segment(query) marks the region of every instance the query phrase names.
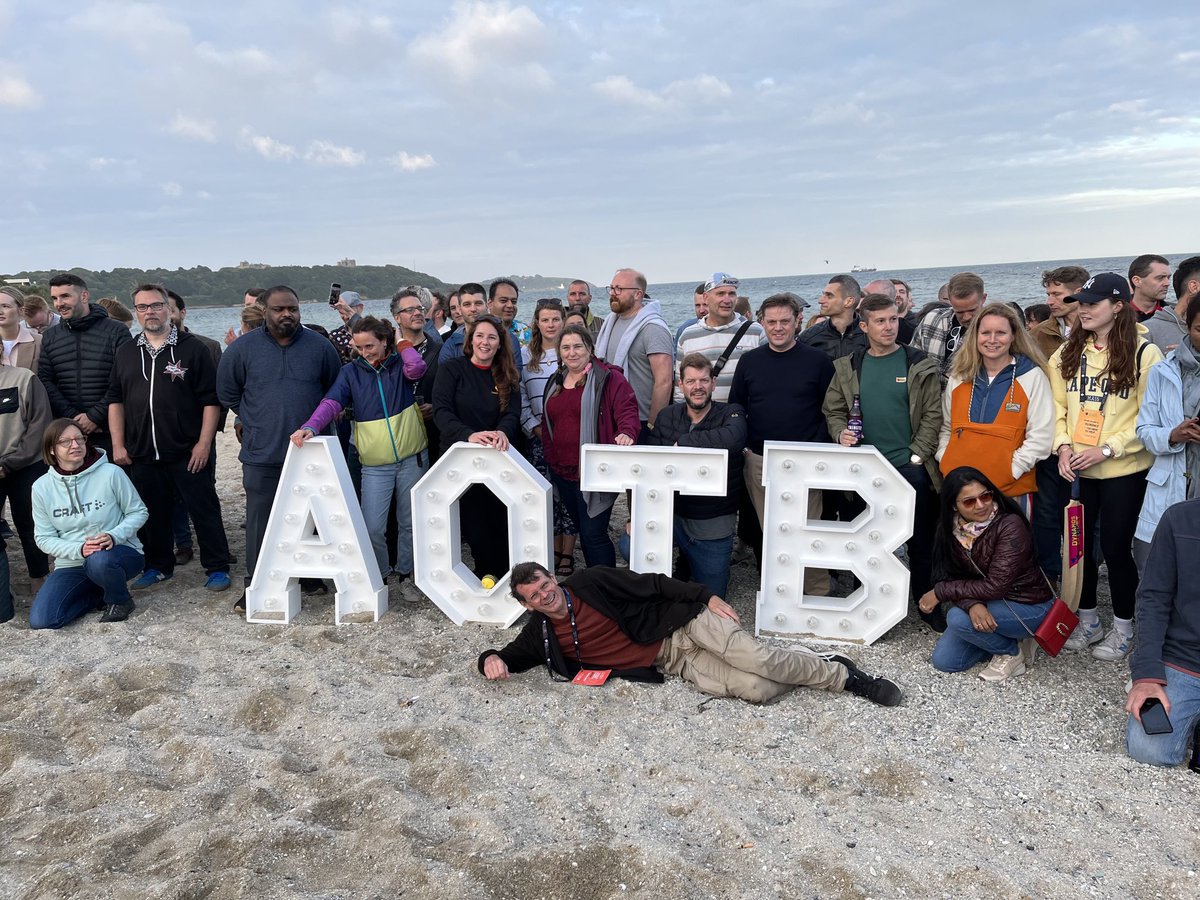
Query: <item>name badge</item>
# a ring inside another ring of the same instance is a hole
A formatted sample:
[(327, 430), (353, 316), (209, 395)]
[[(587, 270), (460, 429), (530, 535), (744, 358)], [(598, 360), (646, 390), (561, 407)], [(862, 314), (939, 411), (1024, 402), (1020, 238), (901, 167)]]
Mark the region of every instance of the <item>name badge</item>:
[(572, 680), (573, 684), (589, 686), (598, 686), (602, 685), (606, 682), (612, 671), (611, 669), (600, 670), (590, 669), (584, 669), (579, 671)]
[(1104, 422), (1104, 414), (1098, 410), (1090, 409), (1081, 409), (1073, 434), (1073, 442), (1092, 447), (1099, 446)]

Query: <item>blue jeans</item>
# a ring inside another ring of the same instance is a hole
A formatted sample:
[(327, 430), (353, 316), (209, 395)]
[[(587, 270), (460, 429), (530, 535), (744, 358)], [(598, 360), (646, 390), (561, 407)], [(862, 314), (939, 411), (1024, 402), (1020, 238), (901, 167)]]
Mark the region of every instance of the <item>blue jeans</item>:
[(691, 571), (691, 581), (705, 585), (713, 594), (724, 599), (727, 593), (734, 534), (721, 538), (706, 540), (696, 540), (686, 534), (679, 518), (676, 516), (673, 536), (676, 548), (686, 557)]
[(965, 671), (978, 663), (997, 655), (1015, 656), (1019, 651), (1018, 642), (1030, 637), (1030, 631), (1036, 631), (1053, 604), (1053, 599), (1035, 604), (1012, 602), (1007, 604), (1002, 600), (986, 601), (986, 607), (996, 622), (996, 630), (992, 632), (976, 631), (969, 614), (957, 606), (952, 606), (947, 614), (947, 629), (939, 638), (934, 648), (931, 661), (935, 668), (944, 672)]
[(580, 539), (586, 564), (588, 567), (599, 565), (616, 566), (616, 552), (608, 533), (608, 529), (611, 513), (611, 505), (595, 517), (590, 517), (587, 512), (587, 505), (577, 481), (569, 481), (552, 472), (552, 482), (568, 511), (572, 514), (579, 529)]
[(96, 609), (98, 601), (106, 605), (129, 602), (130, 597), (127, 582), (142, 571), (144, 559), (141, 553), (126, 545), (116, 545), (110, 550), (96, 552), (87, 557), (81, 566), (57, 567), (48, 577), (32, 603), (29, 624), (31, 629), (60, 628)]
[(411, 490), (428, 466), (428, 455), (425, 450), (396, 463), (362, 467), (362, 490), (361, 505), (364, 518), (381, 575), (386, 576), (389, 569), (387, 541), (386, 537), (389, 509), (394, 495), (396, 500), (396, 514), (398, 526), (396, 550), (396, 571), (406, 575), (413, 571), (413, 540), (411, 506)]
[(1188, 742), (1200, 717), (1200, 679), (1167, 666), (1165, 669), (1167, 684), (1164, 688), (1171, 706), (1169, 716), (1173, 729), (1171, 733), (1159, 735), (1147, 735), (1133, 716), (1127, 718), (1126, 744), (1128, 755), (1135, 760), (1146, 764), (1162, 766), (1176, 766), (1183, 762), (1186, 754)]

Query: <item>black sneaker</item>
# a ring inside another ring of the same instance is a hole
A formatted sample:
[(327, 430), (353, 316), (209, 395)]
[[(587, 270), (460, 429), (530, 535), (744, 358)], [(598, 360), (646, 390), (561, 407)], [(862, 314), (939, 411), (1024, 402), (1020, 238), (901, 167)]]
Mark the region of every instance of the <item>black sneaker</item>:
[(135, 604), (132, 599), (124, 603), (112, 604), (107, 605), (104, 613), (99, 620), (103, 623), (118, 622), (125, 621), (135, 608)]
[(903, 698), (900, 688), (895, 682), (881, 676), (872, 676), (863, 672), (852, 664), (847, 667), (848, 675), (844, 690), (882, 706), (896, 706), (900, 704)]

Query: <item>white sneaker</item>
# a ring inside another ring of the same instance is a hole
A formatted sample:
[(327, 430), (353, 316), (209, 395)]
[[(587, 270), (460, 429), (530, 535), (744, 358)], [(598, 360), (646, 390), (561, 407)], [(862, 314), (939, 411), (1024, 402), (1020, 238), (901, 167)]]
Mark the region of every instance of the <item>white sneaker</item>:
[(1090, 625), (1080, 622), (1064, 644), (1064, 649), (1071, 651), (1081, 651), (1103, 639), (1103, 627), (1098, 621)]
[(1030, 637), (1019, 642), (1020, 651), (1026, 667), (1030, 666), (1035, 662), (1037, 653), (1039, 646), (1035, 638)]
[(1092, 656), (1097, 659), (1108, 661), (1119, 661), (1125, 659), (1133, 649), (1134, 641), (1132, 636), (1125, 637), (1114, 627), (1092, 650)]
[(998, 683), (1025, 674), (1026, 670), (1024, 654), (1020, 652), (1016, 655), (995, 655), (987, 666), (979, 672), (979, 677), (987, 682)]
[(416, 604), (425, 602), (426, 598), (424, 594), (419, 590), (410, 578), (405, 578), (398, 586), (400, 597), (406, 603)]

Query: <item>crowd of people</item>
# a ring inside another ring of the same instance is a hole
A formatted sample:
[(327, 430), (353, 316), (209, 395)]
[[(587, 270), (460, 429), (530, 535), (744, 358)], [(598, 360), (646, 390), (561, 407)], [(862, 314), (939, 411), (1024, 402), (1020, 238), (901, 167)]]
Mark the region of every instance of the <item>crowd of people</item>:
[[(1021, 676), (1035, 660), (1034, 633), (1052, 606), (1062, 577), (1062, 511), (1073, 495), (1084, 505), (1086, 549), (1078, 625), (1065, 647), (1106, 662), (1131, 659), (1129, 748), (1137, 758), (1177, 763), (1200, 716), (1200, 614), (1182, 574), (1200, 469), (1200, 286), (1200, 256), (1177, 264), (1151, 254), (1134, 259), (1126, 276), (1065, 266), (1043, 273), (1044, 310), (990, 301), (979, 275), (959, 272), (919, 313), (904, 280), (879, 278), (863, 286), (849, 273), (830, 278), (806, 322), (807, 301), (789, 292), (764, 297), (753, 314), (736, 277), (716, 271), (695, 289), (695, 317), (671, 330), (641, 271), (619, 268), (607, 288), (609, 313), (598, 316), (587, 281), (572, 281), (566, 299), (538, 299), (528, 326), (518, 318), (519, 286), (509, 279), (464, 284), (445, 298), (415, 285), (396, 291), (388, 320), (364, 314), (362, 297), (345, 291), (335, 306), (344, 324), (333, 332), (301, 323), (299, 296), (286, 285), (247, 291), (241, 320), (221, 345), (187, 330), (185, 299), (161, 284), (140, 284), (130, 296), (137, 334), (89, 297), (86, 284), (72, 273), (50, 279), (51, 312), (43, 299), (0, 288), (0, 404), (0, 488), (19, 536), (33, 588), (30, 627), (55, 629), (97, 608), (105, 621), (121, 621), (134, 609), (133, 594), (167, 581), (192, 558), (193, 526), (208, 590), (229, 589), (233, 563), (215, 483), (215, 435), (232, 411), (245, 491), (245, 584), (252, 578), (289, 443), (337, 433), (349, 461), (380, 572), (408, 602), (424, 599), (414, 582), (410, 490), (441, 452), (458, 441), (523, 453), (554, 487), (554, 571), (508, 559), (507, 511), (489, 489), (473, 486), (460, 498), (461, 531), (478, 578), (514, 570), (514, 595), (536, 614), (514, 646), (482, 656), (479, 670), (492, 679), (544, 662), (558, 676), (604, 664), (620, 672), (665, 668), (709, 691), (760, 701), (796, 684), (854, 691), (883, 704), (900, 701), (896, 685), (864, 674), (845, 658), (728, 657), (727, 623), (738, 619), (725, 602), (732, 558), (761, 553), (763, 442), (798, 441), (873, 446), (916, 491), (916, 514), (906, 551), (913, 609), (937, 635), (931, 664), (946, 673), (973, 669), (989, 683)], [(619, 579), (610, 516), (617, 496), (581, 488), (580, 446), (595, 443), (728, 449), (726, 495), (676, 498), (676, 578), (629, 585)], [(809, 491), (809, 517), (851, 522), (864, 508), (856, 493)], [(854, 573), (805, 569), (804, 592), (819, 597), (854, 588)], [(665, 606), (634, 628), (621, 592), (657, 591)], [(1140, 711), (1147, 700), (1175, 713), (1173, 735), (1142, 734)], [(1113, 617), (1106, 628), (1096, 607), (1100, 563), (1107, 567)], [(7, 576), (0, 583), (0, 620), (14, 614)], [(713, 680), (714, 665), (734, 668)]]

